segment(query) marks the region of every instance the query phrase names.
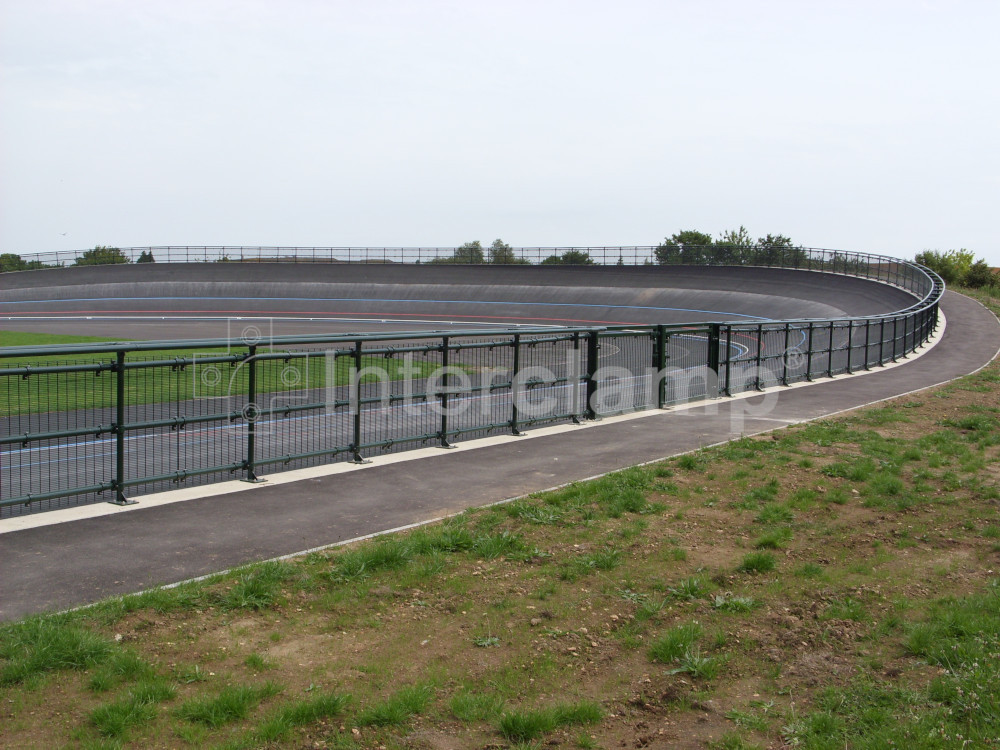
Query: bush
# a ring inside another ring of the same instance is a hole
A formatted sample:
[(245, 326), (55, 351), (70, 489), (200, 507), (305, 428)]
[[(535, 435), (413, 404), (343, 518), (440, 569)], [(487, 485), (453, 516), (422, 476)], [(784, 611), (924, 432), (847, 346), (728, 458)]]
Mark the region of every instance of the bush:
[(86, 251), (75, 261), (74, 265), (80, 266), (93, 265), (122, 264), (130, 262), (129, 258), (120, 248), (108, 246), (96, 246), (94, 249)]

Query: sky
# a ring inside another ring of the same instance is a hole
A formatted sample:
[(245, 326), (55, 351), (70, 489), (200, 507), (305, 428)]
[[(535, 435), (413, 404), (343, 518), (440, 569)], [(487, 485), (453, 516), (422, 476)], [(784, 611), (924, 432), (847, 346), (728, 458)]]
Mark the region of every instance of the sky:
[(0, 252), (26, 253), (116, 245), (443, 246), (500, 238), (514, 246), (651, 245), (682, 229), (716, 234), (744, 225), (754, 237), (782, 233), (800, 245), (912, 257), (919, 251), (964, 248), (1000, 267), (1000, 125), (1000, 2), (934, 1), (563, 1), (310, 0), (4, 0), (0, 5)]

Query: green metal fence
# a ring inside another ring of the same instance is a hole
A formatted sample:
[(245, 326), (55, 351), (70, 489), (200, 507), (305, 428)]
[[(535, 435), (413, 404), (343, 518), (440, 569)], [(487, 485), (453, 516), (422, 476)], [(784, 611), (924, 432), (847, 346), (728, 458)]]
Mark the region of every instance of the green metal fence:
[(944, 287), (935, 275), (913, 264), (877, 256), (841, 253), (823, 260), (823, 270), (881, 280), (914, 293), (915, 305), (888, 315), (830, 320), (500, 330), (337, 336), (284, 336), (268, 340), (220, 339), (0, 349), (0, 514), (11, 515), (105, 498), (123, 504), (133, 497), (178, 486), (238, 479), (255, 481), (274, 471), (339, 461), (364, 461), (367, 456), (503, 433), (517, 434), (538, 424), (595, 419), (603, 415), (664, 406), (868, 369), (904, 357), (929, 339), (937, 324), (937, 306)]

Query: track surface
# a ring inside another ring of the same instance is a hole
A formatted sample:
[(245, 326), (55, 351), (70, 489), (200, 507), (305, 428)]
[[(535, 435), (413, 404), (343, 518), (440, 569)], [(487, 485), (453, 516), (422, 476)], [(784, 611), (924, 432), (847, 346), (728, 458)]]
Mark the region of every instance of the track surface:
[(813, 272), (763, 268), (436, 266), (211, 263), (207, 264), (151, 264), (54, 269), (0, 275), (0, 326), (9, 330), (44, 331), (140, 339), (210, 338), (239, 335), (243, 326), (253, 324), (266, 335), (444, 329), (457, 326), (668, 324), (697, 322), (840, 317), (884, 313), (904, 308), (914, 301), (909, 293), (870, 281)]

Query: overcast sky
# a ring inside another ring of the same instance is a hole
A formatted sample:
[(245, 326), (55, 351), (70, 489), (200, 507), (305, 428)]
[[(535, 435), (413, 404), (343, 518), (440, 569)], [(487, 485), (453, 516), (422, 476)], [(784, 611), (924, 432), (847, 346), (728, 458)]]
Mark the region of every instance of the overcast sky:
[(0, 16), (0, 253), (169, 244), (447, 246), (499, 237), (516, 246), (653, 244), (684, 228), (717, 234), (744, 224), (754, 236), (781, 232), (800, 244), (911, 257), (920, 250), (964, 247), (1000, 266), (997, 213), (1000, 202), (1000, 2), (980, 2), (708, 2), (494, 2), (247, 0), (1, 0)]

